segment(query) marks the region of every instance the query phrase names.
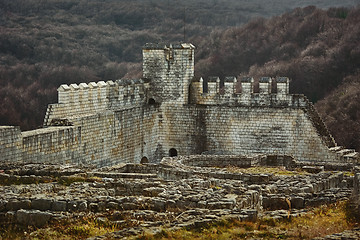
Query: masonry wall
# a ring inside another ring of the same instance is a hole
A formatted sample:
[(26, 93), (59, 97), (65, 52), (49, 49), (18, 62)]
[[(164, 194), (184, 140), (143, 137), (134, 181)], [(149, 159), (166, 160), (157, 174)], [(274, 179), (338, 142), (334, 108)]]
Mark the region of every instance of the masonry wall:
[(290, 96), (287, 106), (278, 105), (270, 101), (265, 106), (252, 101), (253, 106), (210, 104), (176, 104), (168, 103), (148, 105), (144, 104), (114, 111), (107, 110), (85, 116), (69, 115), (65, 116), (74, 126), (50, 127), (21, 133), (19, 128), (13, 127), (2, 127), (1, 131), (3, 144), (1, 145), (2, 159), (17, 161), (36, 162), (49, 162), (93, 164), (97, 166), (107, 166), (125, 162), (139, 163), (144, 156), (151, 162), (159, 162), (163, 157), (171, 155), (171, 148), (179, 155), (202, 154), (200, 153), (246, 155), (257, 154), (292, 155), (295, 159), (303, 161), (336, 161), (336, 155), (328, 149), (332, 143), (314, 122), (314, 118), (311, 114), (304, 97), (298, 96)]
[(80, 118), (69, 119), (80, 132), (81, 136), (79, 143), (79, 157), (73, 161), (84, 164), (92, 164), (100, 167), (114, 165), (121, 163), (139, 163), (143, 157), (150, 159), (155, 158), (158, 142), (157, 133), (158, 129), (157, 125), (158, 123), (157, 106), (142, 106), (116, 111), (106, 111)]
[(81, 129), (77, 127), (71, 126), (69, 127), (55, 127), (22, 132), (22, 150), (22, 157), (21, 161), (28, 162), (35, 162), (39, 163), (43, 162), (54, 163), (78, 163), (79, 158), (81, 158), (81, 155), (79, 143), (81, 142)]
[(184, 104), (188, 102), (189, 86), (194, 74), (194, 46), (191, 44), (178, 44), (166, 46), (154, 44), (146, 44), (143, 49), (143, 77), (150, 80), (150, 93), (149, 98), (153, 99), (158, 103), (171, 102), (177, 104), (179, 103)]
[(302, 108), (247, 107), (239, 106), (197, 105), (189, 105), (181, 107), (164, 107), (164, 116), (166, 116), (164, 138), (164, 147), (169, 148), (175, 148), (179, 155), (199, 154), (203, 152), (223, 154), (249, 155), (252, 154), (268, 154), (291, 155), (296, 159), (302, 161), (335, 161), (336, 157), (334, 153), (330, 152), (326, 144), (319, 135), (308, 115)]
[(21, 139), (21, 132), (20, 127), (10, 126), (0, 126), (0, 159), (6, 161), (20, 161), (22, 158), (22, 153), (21, 148), (22, 144)]
[(132, 108), (137, 105), (141, 105), (146, 102), (146, 97), (148, 85), (141, 80), (118, 80), (114, 82), (110, 81), (104, 82), (104, 81), (85, 83), (65, 85), (65, 83), (58, 88), (58, 104), (49, 104), (44, 119), (44, 126), (49, 126), (55, 124), (51, 121), (58, 119), (66, 119), (70, 117), (82, 117), (87, 116), (108, 110), (116, 110)]
[(121, 163), (139, 163), (144, 156), (150, 161), (159, 158), (164, 155), (158, 135), (160, 114), (158, 105), (146, 105), (115, 111), (104, 111), (94, 114), (80, 117), (74, 116), (68, 116), (69, 121), (72, 122), (73, 126), (56, 126), (23, 132), (17, 127), (0, 127), (0, 138), (1, 142), (0, 147), (0, 160), (5, 161), (13, 161), (53, 163), (91, 164), (99, 167), (104, 166), (115, 165)]

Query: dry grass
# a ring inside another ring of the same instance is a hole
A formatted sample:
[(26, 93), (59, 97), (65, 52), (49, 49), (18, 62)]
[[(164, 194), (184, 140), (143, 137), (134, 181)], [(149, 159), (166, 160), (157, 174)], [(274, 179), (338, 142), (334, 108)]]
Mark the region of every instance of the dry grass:
[(277, 221), (270, 219), (266, 219), (260, 220), (254, 223), (250, 222), (240, 222), (236, 220), (224, 220), (214, 223), (202, 228), (187, 229), (183, 229), (176, 231), (168, 231), (164, 230), (157, 234), (147, 234), (134, 238), (141, 240), (178, 239), (196, 239), (200, 240), (211, 239), (243, 239), (247, 238), (254, 239), (311, 239), (315, 237), (319, 237), (343, 231), (354, 227), (354, 223), (347, 220), (345, 205), (345, 201), (327, 206), (322, 206), (314, 209), (304, 216), (288, 220), (281, 221)]
[(62, 239), (62, 240), (81, 239), (86, 239), (90, 237), (102, 235), (117, 230), (117, 226), (108, 221), (102, 222), (97, 221), (95, 217), (83, 217), (85, 218), (80, 218), (61, 221), (55, 222), (44, 228), (37, 229), (33, 227), (7, 226), (9, 227), (0, 229), (0, 239), (11, 239), (18, 240), (29, 239), (33, 240), (37, 239), (41, 240)]
[[(171, 239), (195, 239), (199, 240), (206, 239), (285, 239), (310, 239), (317, 237), (344, 231), (344, 230), (353, 228), (356, 224), (348, 218), (350, 212), (347, 208), (347, 202), (344, 201), (326, 206), (322, 206), (312, 209), (305, 216), (280, 221), (276, 221), (272, 219), (262, 219), (255, 222), (241, 222), (237, 220), (222, 220), (205, 225), (201, 227), (193, 228), (185, 228), (175, 231), (170, 231), (165, 228), (157, 234), (145, 233), (141, 236), (133, 237), (130, 239), (148, 240)], [(45, 228), (37, 229), (29, 227), (25, 228), (21, 228), (17, 226), (4, 227), (0, 229), (0, 239), (84, 239), (95, 236), (103, 235), (120, 229), (119, 227), (108, 221), (97, 221), (95, 216), (57, 222), (50, 225)], [(122, 227), (133, 227), (131, 225)]]

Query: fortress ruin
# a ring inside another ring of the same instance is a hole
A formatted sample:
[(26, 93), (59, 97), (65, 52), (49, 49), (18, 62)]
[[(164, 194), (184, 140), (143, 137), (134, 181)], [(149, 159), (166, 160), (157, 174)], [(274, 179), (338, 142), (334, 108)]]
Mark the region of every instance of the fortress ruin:
[[(190, 44), (179, 44), (166, 46), (148, 44), (143, 47), (143, 79), (106, 81), (64, 85), (58, 87), (58, 103), (49, 105), (41, 129), (21, 132), (18, 126), (0, 126), (0, 221), (3, 226), (14, 225), (42, 227), (64, 219), (78, 219), (89, 215), (97, 222), (106, 222), (118, 230), (89, 239), (113, 239), (159, 232), (166, 228), (173, 230), (184, 228), (202, 228), (219, 219), (234, 219), (238, 221), (256, 221), (260, 219), (287, 220), (311, 213), (311, 207), (347, 200), (352, 196), (354, 205), (353, 212), (360, 215), (360, 169), (358, 165), (358, 153), (337, 145), (311, 103), (302, 95), (289, 94), (289, 79), (285, 77), (276, 78), (264, 77), (258, 80), (258, 87), (253, 78), (217, 77), (194, 79), (194, 46)], [(353, 230), (318, 239), (360, 239), (360, 229)], [(249, 172), (254, 166), (264, 170)], [(281, 173), (267, 172), (273, 167)]]
[[(154, 44), (146, 44), (143, 49), (143, 78), (131, 80), (125, 79), (65, 85), (58, 87), (58, 103), (49, 105), (44, 120), (44, 128), (21, 132), (19, 127), (9, 126), (0, 127), (0, 152), (2, 160), (18, 162), (92, 164), (100, 167), (114, 165), (120, 163), (140, 163), (141, 160), (152, 163), (159, 163), (162, 158), (168, 156), (206, 154), (251, 155), (256, 154), (285, 155), (291, 156), (300, 161), (315, 162), (323, 161), (336, 162), (352, 162), (357, 160), (357, 153), (338, 147), (312, 105), (305, 96), (289, 94), (289, 79), (285, 77), (276, 78), (264, 77), (259, 80), (259, 91), (254, 93), (254, 79), (250, 77), (239, 79), (235, 77), (200, 79), (194, 79), (194, 56), (195, 46), (186, 43), (166, 46)], [(272, 92), (272, 85), (276, 85), (276, 92)]]

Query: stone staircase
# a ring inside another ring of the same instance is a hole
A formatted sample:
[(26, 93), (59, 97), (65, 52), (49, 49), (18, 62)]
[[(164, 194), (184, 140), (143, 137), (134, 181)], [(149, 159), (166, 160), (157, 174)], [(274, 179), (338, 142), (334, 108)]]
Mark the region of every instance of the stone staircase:
[(45, 114), (43, 125), (43, 127), (47, 127), (49, 124), (49, 118), (51, 114), (52, 110), (52, 106), (53, 108), (52, 104), (49, 104)]

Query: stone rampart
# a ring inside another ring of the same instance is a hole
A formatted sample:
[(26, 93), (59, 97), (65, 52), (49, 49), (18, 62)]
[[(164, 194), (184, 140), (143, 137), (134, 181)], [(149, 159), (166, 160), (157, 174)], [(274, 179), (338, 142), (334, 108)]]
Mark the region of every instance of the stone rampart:
[(143, 49), (143, 77), (150, 80), (150, 89), (149, 98), (158, 103), (170, 102), (173, 104), (184, 104), (188, 103), (189, 93), (189, 87), (194, 75), (194, 50), (195, 48), (192, 44), (184, 43), (182, 44), (172, 44), (168, 45), (150, 44), (146, 44)]
[(163, 146), (166, 149), (176, 149), (179, 155), (200, 154), (204, 152), (212, 152), (226, 154), (244, 155), (261, 154), (266, 154), (289, 155), (300, 161), (335, 161), (339, 158), (333, 152), (329, 151), (329, 147), (333, 146), (333, 142), (326, 142), (327, 137), (321, 138), (319, 132), (315, 127), (312, 120), (307, 113), (302, 107), (298, 108), (292, 107), (283, 108), (265, 107), (254, 107), (210, 105), (189, 105), (180, 107), (170, 106), (163, 106), (164, 118), (160, 131), (164, 139)]
[(1, 160), (10, 162), (19, 161), (23, 162), (62, 163), (84, 164), (89, 165), (104, 166), (113, 165), (123, 162), (139, 162), (144, 157), (152, 160), (161, 158), (158, 147), (158, 107), (149, 105), (145, 107), (139, 107), (127, 108), (116, 111), (109, 110), (90, 115), (75, 116), (67, 116), (67, 120), (74, 126), (52, 126), (45, 128), (29, 131), (21, 132), (18, 127), (0, 127), (1, 141), (0, 149), (1, 153)]
[(81, 128), (74, 127), (70, 126), (71, 127), (59, 127), (47, 128), (29, 131), (22, 132), (22, 161), (27, 162), (35, 162), (40, 163), (44, 162), (59, 163), (69, 162), (78, 163), (73, 160), (79, 159), (81, 138)]
[(124, 80), (109, 81), (90, 82), (89, 84), (83, 83), (66, 85), (65, 83), (58, 88), (58, 104), (50, 104), (45, 115), (44, 122), (44, 126), (48, 126), (53, 125), (53, 120), (60, 119), (66, 119), (72, 116), (80, 116), (93, 114), (110, 109), (114, 109), (118, 110), (135, 106), (146, 102), (146, 93), (148, 85), (141, 80), (132, 80), (122, 79)]
[[(273, 93), (272, 83), (273, 79), (269, 77), (263, 77), (259, 79), (259, 88), (256, 93), (254, 89), (254, 79), (249, 77), (245, 77), (238, 79), (235, 77), (225, 77), (223, 80), (218, 77), (210, 77), (207, 79), (200, 78), (199, 81), (192, 82), (193, 100), (192, 98), (193, 103), (202, 104), (224, 104), (229, 105), (233, 104), (247, 106), (266, 106), (270, 105), (275, 106), (291, 106), (296, 99), (292, 99), (293, 95), (289, 95), (289, 79), (285, 77), (280, 77), (276, 78), (276, 86)], [(298, 103), (301, 105), (305, 106), (305, 103)]]
[[(341, 161), (354, 163), (358, 162), (358, 153), (337, 147), (335, 142), (313, 106), (304, 95), (289, 94), (289, 79), (285, 77), (277, 78), (263, 77), (258, 80), (258, 91), (254, 84), (255, 80), (249, 76), (238, 80), (235, 76), (222, 79), (215, 77), (194, 81), (194, 46), (190, 44), (179, 44), (164, 46), (147, 44), (143, 50), (143, 79), (107, 81), (62, 85), (58, 89), (58, 103), (49, 105), (44, 120), (44, 129), (22, 132), (16, 127), (0, 127), (0, 136), (2, 159), (9, 161), (44, 162), (68, 162), (80, 164), (93, 164), (99, 166), (106, 166), (121, 163), (136, 163), (142, 162), (159, 163), (163, 157), (194, 154), (251, 155), (257, 154), (290, 156), (300, 161), (309, 162), (332, 162)], [(239, 164), (246, 164), (242, 159)]]

